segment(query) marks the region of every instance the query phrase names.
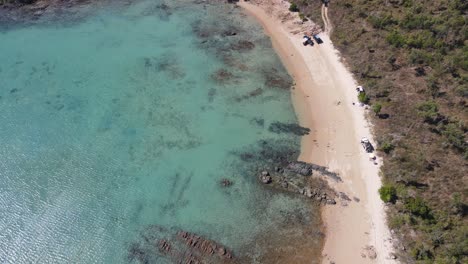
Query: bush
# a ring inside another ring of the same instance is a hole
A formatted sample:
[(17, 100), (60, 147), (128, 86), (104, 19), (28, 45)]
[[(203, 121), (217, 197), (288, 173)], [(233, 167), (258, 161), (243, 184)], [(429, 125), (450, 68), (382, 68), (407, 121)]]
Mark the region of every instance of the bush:
[(465, 140), (465, 134), (460, 124), (454, 123), (450, 123), (443, 127), (442, 133), (450, 144), (455, 148), (461, 151), (465, 150), (466, 147), (467, 149), (467, 144)]
[(439, 116), (437, 103), (433, 101), (427, 101), (418, 105), (417, 108), (419, 116), (423, 117), (425, 122), (433, 123), (438, 117)]
[(413, 49), (412, 49), (409, 55), (409, 59), (412, 64), (428, 64), (432, 62), (433, 60), (433, 56), (429, 53), (423, 50)]
[(382, 151), (383, 151), (387, 154), (388, 154), (394, 149), (394, 145), (392, 143), (388, 142), (384, 142), (381, 147)]
[(369, 102), (369, 98), (367, 96), (365, 92), (362, 92), (358, 94), (358, 98), (359, 102), (367, 104)]
[(394, 19), (393, 18), (391, 14), (385, 14), (387, 15), (379, 16), (375, 16), (371, 15), (368, 19), (371, 24), (374, 28), (383, 29), (390, 25), (395, 24), (397, 24), (397, 21)]
[(434, 19), (431, 17), (427, 15), (421, 15), (407, 14), (403, 20), (400, 24), (403, 27), (407, 29), (430, 29), (435, 23)]
[(414, 198), (411, 197), (406, 200), (405, 207), (409, 212), (416, 216), (418, 216), (424, 219), (428, 219), (431, 218), (430, 209), (426, 204), (420, 197)]
[(299, 8), (298, 7), (295, 3), (291, 3), (290, 8), (289, 6), (289, 11), (294, 12), (299, 12)]
[(376, 115), (380, 115), (379, 114), (382, 108), (382, 105), (379, 103), (375, 103), (374, 105), (373, 103), (372, 109)]
[(387, 42), (394, 46), (398, 48), (404, 46), (406, 42), (404, 36), (397, 31), (393, 31), (389, 34), (388, 34), (386, 38)]
[(387, 185), (384, 185), (378, 190), (381, 200), (387, 203), (389, 202), (393, 203), (395, 202), (397, 197), (396, 195), (396, 191), (395, 187)]

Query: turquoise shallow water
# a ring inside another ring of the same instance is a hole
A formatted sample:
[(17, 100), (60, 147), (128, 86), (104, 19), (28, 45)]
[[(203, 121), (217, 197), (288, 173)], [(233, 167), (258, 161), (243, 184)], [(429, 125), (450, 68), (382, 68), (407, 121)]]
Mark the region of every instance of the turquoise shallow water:
[[(118, 263), (139, 262), (128, 255), (131, 245), (142, 245), (149, 226), (188, 230), (220, 242), (251, 262), (265, 254), (264, 233), (275, 229), (277, 237), (293, 238), (301, 235), (301, 226), (284, 228), (283, 224), (293, 217), (300, 218), (304, 226), (318, 226), (315, 209), (299, 198), (270, 190), (257, 182), (255, 170), (261, 167), (262, 161), (244, 162), (238, 153), (260, 151), (260, 141), (299, 150), (299, 137), (289, 134), (278, 134), (268, 131), (271, 122), (297, 123), (291, 103), (288, 85), (291, 81), (258, 24), (231, 6), (216, 4), (203, 4), (171, 2), (166, 6), (157, 1), (142, 1), (125, 7), (109, 7), (95, 12), (79, 23), (53, 22), (3, 31), (0, 35), (0, 141), (0, 263)], [(145, 248), (149, 263), (169, 263), (174, 261)], [(235, 182), (230, 188), (222, 188), (219, 183), (222, 178), (227, 178)], [(235, 30), (238, 35), (227, 37), (222, 35), (228, 30)]]

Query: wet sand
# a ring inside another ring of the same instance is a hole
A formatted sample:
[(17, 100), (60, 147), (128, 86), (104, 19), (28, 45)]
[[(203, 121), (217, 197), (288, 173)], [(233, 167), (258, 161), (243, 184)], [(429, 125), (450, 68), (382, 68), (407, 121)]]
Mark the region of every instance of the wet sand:
[[(322, 216), (325, 226), (326, 239), (322, 254), (324, 263), (397, 263), (389, 257), (392, 251), (390, 233), (386, 223), (384, 204), (380, 200), (377, 190), (381, 185), (379, 174), (381, 159), (377, 158), (377, 166), (370, 161), (368, 155), (362, 148), (359, 142), (361, 137), (367, 137), (373, 142), (370, 123), (365, 119), (368, 110), (357, 105), (356, 82), (341, 60), (327, 33), (329, 29), (319, 34), (324, 43), (303, 47), (302, 42), (303, 32), (308, 32), (318, 29), (312, 23), (300, 24), (297, 13), (293, 14), (288, 11), (289, 3), (281, 0), (252, 0), (238, 3), (250, 15), (254, 16), (263, 26), (266, 32), (271, 38), (273, 45), (295, 82), (295, 88), (292, 92), (292, 99), (301, 125), (311, 128), (311, 134), (302, 138), (300, 160), (328, 167), (332, 171), (338, 172), (344, 181), (340, 183), (330, 182), (328, 183), (339, 192), (343, 192), (353, 199), (349, 203), (323, 207)], [(371, 257), (370, 251), (376, 251), (376, 258)], [(364, 250), (370, 247), (374, 249)]]

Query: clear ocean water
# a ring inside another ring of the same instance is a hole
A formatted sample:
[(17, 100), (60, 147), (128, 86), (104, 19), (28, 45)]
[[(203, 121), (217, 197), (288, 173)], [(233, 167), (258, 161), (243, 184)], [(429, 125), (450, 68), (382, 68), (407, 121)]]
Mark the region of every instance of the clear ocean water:
[[(308, 226), (319, 227), (318, 210), (300, 197), (272, 190), (258, 183), (256, 174), (263, 161), (244, 162), (239, 153), (260, 151), (261, 141), (274, 147), (287, 146), (298, 151), (300, 138), (291, 134), (278, 134), (268, 131), (271, 122), (297, 123), (287, 86), (292, 82), (259, 25), (230, 4), (178, 1), (143, 0), (127, 5), (112, 5), (89, 12), (82, 20), (70, 22), (55, 20), (0, 31), (0, 263), (140, 263), (129, 252), (132, 245), (140, 245), (148, 263), (171, 263), (175, 261), (145, 245), (145, 232), (156, 226), (172, 230), (186, 230), (224, 244), (246, 263), (264, 262), (271, 241), (301, 240), (307, 235), (301, 232)], [(234, 182), (230, 187), (219, 186), (224, 177)], [(320, 247), (320, 239), (315, 239), (312, 246)]]

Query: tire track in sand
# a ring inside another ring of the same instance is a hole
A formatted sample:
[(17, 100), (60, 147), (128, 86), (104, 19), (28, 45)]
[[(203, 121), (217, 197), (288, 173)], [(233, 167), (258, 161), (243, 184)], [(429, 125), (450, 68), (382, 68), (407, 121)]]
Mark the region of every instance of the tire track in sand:
[(331, 33), (333, 28), (328, 16), (328, 7), (324, 4), (322, 4), (321, 11), (322, 21), (323, 19), (324, 25), (324, 30), (329, 36)]

